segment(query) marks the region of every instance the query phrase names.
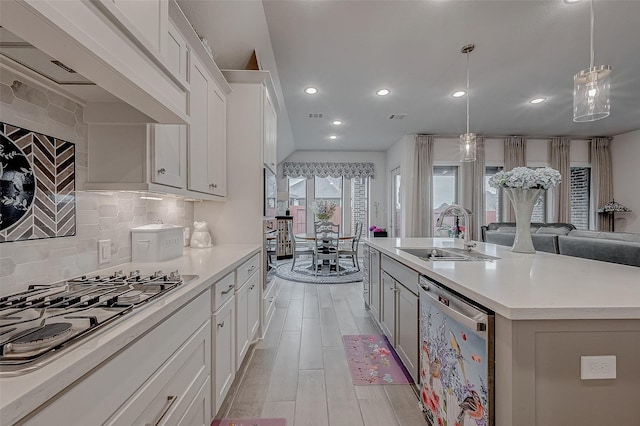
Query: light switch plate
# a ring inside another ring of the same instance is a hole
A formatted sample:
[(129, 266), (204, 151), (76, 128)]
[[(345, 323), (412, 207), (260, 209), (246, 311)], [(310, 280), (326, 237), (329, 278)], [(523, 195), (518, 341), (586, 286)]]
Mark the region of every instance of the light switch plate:
[(105, 240), (98, 240), (98, 264), (102, 264), (110, 262), (111, 258), (111, 242), (110, 238)]
[(611, 355), (609, 356), (581, 356), (581, 380), (606, 379), (616, 379), (616, 355)]

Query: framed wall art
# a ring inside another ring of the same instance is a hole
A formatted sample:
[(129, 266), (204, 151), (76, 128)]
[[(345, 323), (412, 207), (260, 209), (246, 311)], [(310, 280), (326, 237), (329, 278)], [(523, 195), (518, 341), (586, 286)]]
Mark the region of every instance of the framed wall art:
[(0, 181), (1, 185), (0, 206), (0, 242), (73, 236), (76, 230), (75, 181), (75, 144), (0, 121)]

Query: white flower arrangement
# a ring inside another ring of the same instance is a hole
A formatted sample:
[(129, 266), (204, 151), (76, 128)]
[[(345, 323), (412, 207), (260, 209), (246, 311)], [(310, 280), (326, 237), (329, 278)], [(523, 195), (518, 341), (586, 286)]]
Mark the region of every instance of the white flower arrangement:
[(338, 206), (335, 202), (331, 202), (326, 200), (320, 201), (314, 201), (312, 204), (312, 210), (315, 214), (318, 219), (323, 220), (327, 220), (331, 219), (335, 211)]
[(490, 177), (489, 181), (489, 185), (495, 188), (510, 188), (533, 189), (548, 189), (561, 183), (561, 174), (556, 170), (548, 167), (533, 169), (525, 167), (517, 167), (509, 171), (501, 171)]

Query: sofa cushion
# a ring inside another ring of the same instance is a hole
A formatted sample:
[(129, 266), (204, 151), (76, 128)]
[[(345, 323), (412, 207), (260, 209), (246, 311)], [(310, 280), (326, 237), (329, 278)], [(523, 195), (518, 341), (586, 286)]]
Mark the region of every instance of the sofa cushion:
[(586, 238), (583, 236), (577, 237), (568, 235), (566, 236), (558, 236), (558, 242), (559, 254), (590, 259), (616, 263), (633, 266), (640, 266), (640, 243), (600, 238)]
[(572, 237), (591, 238), (598, 238), (600, 232), (598, 231), (584, 230), (579, 230), (575, 229), (570, 231), (567, 235)]
[[(534, 233), (531, 235), (534, 248), (536, 251), (540, 251), (552, 253), (557, 253), (557, 235), (545, 234), (538, 234)], [(515, 237), (515, 232), (512, 233), (502, 232), (498, 231), (486, 231), (486, 242), (500, 245), (511, 246), (513, 245)]]
[(636, 233), (614, 232), (600, 232), (598, 238), (605, 239), (621, 241), (633, 242), (640, 243), (640, 233)]
[(506, 233), (515, 233), (516, 231), (516, 227), (514, 226), (501, 226), (495, 230), (495, 232)]
[(559, 226), (557, 227), (541, 227), (537, 229), (536, 234), (543, 234), (562, 235), (566, 235), (573, 229), (566, 226)]

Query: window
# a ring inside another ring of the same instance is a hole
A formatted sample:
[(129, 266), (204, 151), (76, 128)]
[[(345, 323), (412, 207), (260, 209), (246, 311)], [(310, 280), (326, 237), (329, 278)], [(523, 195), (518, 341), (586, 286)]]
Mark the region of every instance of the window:
[(589, 225), (590, 186), (590, 167), (571, 167), (570, 195), (571, 223), (578, 229), (588, 229)]
[[(342, 177), (338, 178), (329, 177), (323, 178), (315, 176), (315, 189), (314, 200), (319, 201), (324, 200), (333, 202), (338, 205), (332, 218), (332, 222), (337, 224), (342, 225), (342, 187), (343, 181)], [(342, 233), (342, 226), (341, 231)]]
[(306, 178), (288, 178), (289, 194), (289, 208), (291, 215), (293, 218), (293, 230), (294, 234), (302, 234), (306, 232)]
[(392, 177), (392, 237), (401, 237), (401, 190), (400, 192), (401, 184), (401, 180), (400, 169), (399, 167), (391, 171)]
[(501, 189), (492, 187), (488, 183), (490, 178), (498, 172), (503, 170), (503, 167), (486, 167), (485, 172), (484, 186), (485, 188), (485, 215), (484, 224), (487, 224), (495, 222), (502, 222), (503, 191)]
[[(458, 166), (434, 166), (433, 171), (433, 221), (434, 225), (441, 212), (450, 205), (457, 203), (457, 178)], [(444, 219), (443, 226), (451, 228), (455, 225), (455, 219), (452, 215)]]

